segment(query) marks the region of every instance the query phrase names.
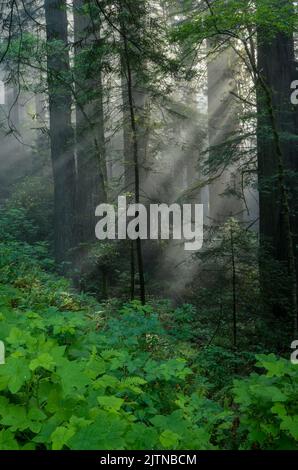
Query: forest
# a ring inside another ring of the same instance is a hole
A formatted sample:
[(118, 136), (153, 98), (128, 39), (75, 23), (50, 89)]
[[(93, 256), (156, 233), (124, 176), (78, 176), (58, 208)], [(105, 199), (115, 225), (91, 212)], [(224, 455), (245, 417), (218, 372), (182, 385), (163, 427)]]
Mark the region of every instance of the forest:
[(298, 450), (298, 2), (291, 0), (0, 0), (0, 450), (21, 451), (65, 450), (256, 451)]

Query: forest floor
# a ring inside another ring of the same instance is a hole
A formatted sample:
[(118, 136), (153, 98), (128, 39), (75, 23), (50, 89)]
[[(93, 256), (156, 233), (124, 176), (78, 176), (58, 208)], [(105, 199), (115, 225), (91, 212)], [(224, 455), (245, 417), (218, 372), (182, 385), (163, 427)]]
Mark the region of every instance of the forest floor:
[(137, 301), (122, 304), (117, 298), (100, 304), (91, 296), (74, 292), (67, 280), (53, 273), (53, 264), (43, 243), (32, 245), (12, 241), (0, 244), (0, 339), (5, 345), (6, 363), (0, 366), (0, 449), (97, 449), (171, 449), (298, 449), (298, 367), (291, 364), (290, 360), (262, 354), (255, 357), (251, 375), (245, 376), (247, 361), (253, 362), (251, 355), (232, 351), (218, 346), (199, 347), (189, 339), (191, 306), (183, 306), (175, 310), (166, 302), (161, 301), (143, 306)]

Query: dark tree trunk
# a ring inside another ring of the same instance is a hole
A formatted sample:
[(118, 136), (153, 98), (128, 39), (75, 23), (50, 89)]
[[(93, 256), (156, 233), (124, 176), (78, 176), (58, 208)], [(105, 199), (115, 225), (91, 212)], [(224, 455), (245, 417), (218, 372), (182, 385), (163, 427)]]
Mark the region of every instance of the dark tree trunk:
[[(123, 109), (123, 135), (124, 157), (124, 187), (125, 191), (134, 193), (134, 157), (133, 142), (134, 138), (132, 134), (129, 95), (130, 91), (134, 108), (136, 132), (138, 146), (138, 155), (141, 195), (143, 196), (144, 185), (146, 177), (148, 142), (149, 135), (147, 113), (148, 95), (145, 84), (146, 76), (146, 61), (142, 52), (142, 38), (146, 24), (146, 2), (139, 0), (126, 0), (124, 1), (119, 1), (120, 26), (122, 30), (122, 36), (123, 52), (125, 48), (125, 40), (127, 43), (129, 52), (131, 91), (128, 88), (128, 73), (126, 55), (124, 51), (122, 55), (121, 60), (122, 73), (121, 77)], [(140, 50), (135, 46), (139, 44)]]
[[(148, 143), (148, 132), (146, 118), (146, 108), (147, 94), (142, 83), (142, 78), (140, 77), (133, 64), (133, 60), (131, 60), (131, 86), (132, 98), (135, 111), (136, 121), (136, 132), (138, 143), (140, 181), (142, 186), (145, 181), (146, 175), (146, 171)], [(124, 157), (124, 188), (125, 192), (134, 192), (134, 172), (133, 149), (133, 139), (131, 127), (131, 123), (129, 97), (127, 70), (127, 65), (124, 58), (122, 61), (122, 90), (123, 112), (123, 135)], [(138, 64), (139, 69), (140, 64)]]
[(233, 309), (233, 346), (236, 351), (237, 347), (237, 294), (236, 290), (237, 286), (236, 285), (237, 281), (236, 276), (236, 268), (235, 249), (234, 238), (233, 227), (231, 226), (230, 234), (231, 250), (232, 275), (232, 287)]
[[(128, 88), (128, 98), (131, 122), (132, 140), (133, 159), (134, 167), (134, 193), (136, 205), (140, 203), (140, 179), (139, 160), (139, 156), (138, 137), (135, 113), (132, 92), (132, 76), (131, 72), (128, 51), (127, 42), (125, 38), (125, 52), (127, 64)], [(136, 243), (136, 252), (138, 264), (138, 268), (140, 288), (140, 299), (143, 305), (146, 301), (145, 289), (144, 270), (143, 262), (142, 243), (140, 238), (137, 238)]]
[(122, 63), (122, 74), (121, 81), (123, 109), (123, 152), (124, 174), (124, 192), (129, 193), (134, 193), (134, 170), (133, 159), (132, 138), (131, 125), (129, 109), (128, 95), (127, 84), (127, 80), (125, 70), (125, 65), (126, 64)]
[(65, 0), (45, 0), (46, 27), (48, 51), (47, 55), (50, 125), (51, 153), (54, 183), (55, 212), (54, 221), (55, 255), (57, 263), (69, 260), (69, 251), (74, 247), (75, 241), (74, 207), (75, 203), (75, 170), (74, 147), (74, 137), (71, 119), (71, 105), (72, 99), (71, 88), (67, 82), (69, 69), (69, 56), (67, 46), (67, 17)]
[[(272, 299), (272, 311), (276, 316), (283, 317), (290, 308), (292, 303), (286, 300), (290, 298), (291, 282), (286, 280), (285, 274), (289, 273), (290, 258), (287, 228), (287, 223), (281, 191), (279, 164), (276, 146), (276, 141), (268, 107), (266, 103), (266, 94), (263, 87), (259, 86), (257, 90), (258, 118), (258, 160), (260, 207), (260, 234), (262, 251), (261, 264), (261, 282), (264, 295), (268, 300)], [(297, 152), (298, 148), (296, 131), (297, 119), (297, 109), (290, 103), (291, 83), (295, 78), (294, 46), (293, 35), (279, 32), (272, 38), (271, 32), (263, 29), (258, 32), (258, 70), (261, 78), (271, 91), (271, 100), (281, 149), (287, 196), (289, 202), (292, 242), (294, 249), (297, 242), (297, 194), (294, 183), (296, 175), (290, 172), (297, 172), (298, 166)], [(286, 3), (291, 4), (289, 0), (276, 0), (277, 6), (283, 7)], [(286, 282), (278, 286), (275, 277)], [(279, 275), (274, 268), (274, 262), (278, 263)]]
[[(125, 192), (131, 192), (136, 204), (141, 203), (143, 185), (145, 177), (144, 173), (144, 169), (148, 139), (145, 114), (146, 92), (143, 82), (145, 66), (144, 59), (134, 44), (138, 44), (145, 24), (145, 5), (143, 1), (133, 2), (130, 0), (123, 2), (119, 0), (119, 20), (121, 32), (123, 48), (121, 59), (122, 73), (122, 83), (123, 117), (124, 123), (123, 128), (124, 160), (124, 186)], [(143, 305), (146, 301), (144, 272), (143, 249), (143, 245), (142, 241), (139, 237), (135, 242), (136, 248), (136, 256), (138, 269), (140, 292), (140, 299)], [(135, 292), (134, 273), (135, 267), (133, 246), (131, 246), (131, 297)], [(134, 13), (136, 20), (133, 25), (128, 23), (127, 18)]]
[(100, 45), (100, 27), (99, 18), (94, 16), (91, 10), (93, 1), (88, 0), (74, 0), (74, 20), (76, 75), (76, 145), (77, 167), (77, 222), (79, 230), (78, 242), (85, 244), (95, 240), (94, 230), (95, 226), (95, 207), (106, 200), (106, 192), (105, 188), (107, 175), (106, 169), (103, 107), (102, 94), (102, 80), (100, 67), (92, 67), (87, 70), (80, 65), (80, 54), (89, 53), (92, 59), (92, 50)]
[[(145, 93), (136, 92), (136, 75), (131, 71), (128, 54), (126, 54), (122, 61), (122, 89), (123, 111), (123, 139), (124, 161), (124, 192), (135, 199), (136, 204), (140, 202), (141, 194), (144, 182), (144, 175), (143, 166), (145, 162), (146, 150), (146, 146), (144, 134), (144, 129), (141, 124), (142, 116), (144, 111)], [(136, 254), (138, 262), (138, 266), (140, 287), (140, 297), (143, 303), (145, 303), (145, 286), (143, 268), (143, 244), (141, 240), (137, 238), (136, 243)], [(135, 263), (134, 242), (131, 240), (130, 261), (131, 278), (130, 293), (131, 300), (135, 295)], [(124, 42), (127, 42), (125, 37)]]

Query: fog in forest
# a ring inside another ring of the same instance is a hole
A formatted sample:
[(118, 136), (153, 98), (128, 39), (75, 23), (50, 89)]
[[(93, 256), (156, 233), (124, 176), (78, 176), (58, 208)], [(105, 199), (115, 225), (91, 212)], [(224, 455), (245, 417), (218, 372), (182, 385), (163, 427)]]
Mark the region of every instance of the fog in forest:
[[(139, 132), (140, 197), (145, 204), (187, 201), (204, 204), (205, 237), (207, 242), (213, 228), (231, 218), (238, 220), (241, 227), (258, 231), (258, 195), (255, 175), (248, 181), (240, 162), (233, 155), (230, 162), (219, 164), (216, 170), (208, 168), (209, 149), (214, 148), (211, 152), (221, 152), (220, 146), (239, 130), (243, 103), (237, 94), (240, 90), (240, 75), (245, 73), (237, 55), (229, 46), (208, 57), (212, 44), (205, 41), (198, 56), (184, 48), (176, 51), (185, 69), (185, 76), (160, 75), (161, 91), (158, 82), (149, 83), (148, 91), (135, 70), (133, 80), (133, 95), (135, 112), (143, 122)], [(14, 61), (2, 61), (2, 81), (4, 85), (5, 102), (1, 106), (1, 198), (3, 202), (27, 178), (36, 180), (37, 184), (49, 184), (52, 178), (50, 156), (50, 127), (45, 64), (41, 64), (40, 71), (36, 64), (27, 65), (26, 59), (21, 71), (16, 71)], [(106, 192), (110, 201), (115, 200), (119, 194), (132, 194), (133, 171), (129, 153), (132, 149), (130, 130), (126, 77), (119, 75), (121, 58), (113, 57), (112, 70), (105, 71), (105, 62), (100, 72), (101, 94), (102, 118), (98, 117), (98, 96), (89, 99), (82, 112), (75, 103), (76, 96), (72, 96), (71, 124), (74, 129), (86, 120), (76, 132), (78, 137), (74, 150), (76, 160), (78, 151), (87, 162), (92, 158), (90, 144), (94, 128), (104, 149), (104, 168)], [(154, 276), (166, 283), (163, 294), (179, 301), (183, 300), (183, 292), (200, 271), (200, 263), (193, 255), (184, 251), (181, 243), (172, 241), (160, 251), (156, 244), (148, 242), (144, 247), (144, 263), (150, 266), (152, 259), (159, 264)], [(75, 47), (75, 40), (91, 44), (97, 39), (95, 34), (89, 38), (88, 19), (80, 11), (80, 2), (74, 2), (74, 11), (70, 3), (67, 10), (68, 30), (70, 45), (69, 54), (70, 62), (74, 65), (80, 46)], [(167, 26), (179, 24), (183, 18), (178, 5), (157, 5), (152, 1), (147, 13), (156, 21)], [(33, 13), (32, 19), (25, 11), (17, 13), (22, 17), (24, 34), (32, 29), (41, 42), (45, 40), (45, 18), (38, 13), (38, 2), (27, 2)], [(108, 31), (110, 25), (103, 24), (102, 31), (108, 35), (107, 42), (122, 41), (116, 28)], [(249, 138), (240, 142), (239, 147), (250, 149), (255, 143)], [(80, 224), (88, 223), (93, 214), (79, 213)], [(91, 212), (101, 201), (93, 198), (93, 205), (84, 207)], [(17, 27), (14, 34), (17, 39), (22, 31)], [(93, 78), (82, 86), (86, 91)], [(3, 38), (8, 34), (3, 26)], [(232, 152), (240, 152), (239, 148), (232, 148)], [(102, 126), (101, 131), (95, 130), (96, 126)], [(77, 179), (79, 173), (76, 161)], [(80, 83), (77, 87), (80, 94)]]
[(229, 450), (235, 463), (236, 450), (252, 450), (259, 463), (263, 450), (297, 450), (298, 338), (298, 65), (297, 54), (298, 20), (297, 2), (290, 0), (0, 0), (0, 450), (96, 450), (96, 464), (133, 464), (138, 462), (112, 456), (112, 450), (150, 450), (152, 458), (173, 457), (187, 451), (203, 450)]

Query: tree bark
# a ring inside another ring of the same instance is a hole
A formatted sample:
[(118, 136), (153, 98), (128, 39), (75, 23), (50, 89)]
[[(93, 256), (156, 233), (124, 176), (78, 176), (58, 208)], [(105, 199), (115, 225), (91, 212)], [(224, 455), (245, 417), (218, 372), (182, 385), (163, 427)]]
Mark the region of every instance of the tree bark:
[[(298, 146), (297, 141), (297, 109), (290, 103), (291, 82), (295, 79), (294, 34), (279, 32), (273, 37), (270, 31), (263, 29), (258, 31), (257, 66), (261, 81), (257, 89), (258, 121), (258, 163), (260, 203), (260, 235), (262, 252), (261, 263), (261, 282), (264, 296), (269, 300), (273, 297), (272, 311), (275, 316), (283, 318), (289, 310), (296, 310), (297, 316), (297, 257), (296, 253), (297, 237), (297, 193), (294, 183), (298, 168), (297, 155)], [(277, 262), (281, 270), (289, 274), (289, 284), (278, 288), (283, 294), (278, 297), (273, 290), (279, 287), (272, 280), (274, 273), (270, 271), (269, 259)], [(288, 0), (276, 0), (276, 9), (292, 3)], [(287, 297), (291, 299), (288, 306), (284, 301)], [(295, 321), (297, 330), (297, 317)]]
[(46, 29), (48, 50), (47, 55), (47, 68), (49, 103), (50, 125), (51, 153), (54, 183), (54, 205), (55, 209), (54, 222), (55, 256), (57, 264), (69, 260), (70, 250), (75, 246), (75, 170), (74, 147), (74, 134), (71, 121), (71, 112), (72, 96), (71, 89), (68, 82), (70, 67), (69, 63), (66, 0), (45, 0)]
[(100, 46), (100, 26), (98, 17), (93, 17), (91, 8), (93, 2), (89, 0), (73, 0), (74, 12), (75, 56), (77, 74), (75, 75), (76, 89), (76, 147), (77, 169), (77, 212), (76, 217), (79, 230), (78, 239), (78, 244), (88, 244), (94, 240), (94, 230), (96, 222), (95, 215), (95, 208), (107, 199), (106, 190), (106, 181), (107, 177), (106, 170), (103, 102), (102, 97), (102, 80), (100, 67), (95, 70), (86, 70), (80, 66), (80, 54), (91, 52), (92, 48)]
[[(142, 183), (144, 180), (142, 173), (142, 168), (145, 162), (147, 137), (144, 124), (145, 120), (145, 109), (146, 93), (142, 83), (140, 61), (144, 64), (140, 56), (135, 57), (136, 52), (129, 42), (128, 37), (132, 37), (134, 42), (137, 42), (141, 32), (139, 29), (144, 19), (145, 12), (141, 1), (134, 5), (130, 0), (126, 2), (119, 1), (119, 14), (120, 20), (121, 38), (123, 45), (123, 52), (121, 57), (122, 75), (122, 87), (124, 130), (124, 160), (125, 182), (125, 192), (132, 192), (136, 204), (140, 204)], [(139, 238), (135, 241), (136, 247), (136, 254), (138, 270), (141, 302), (145, 305), (146, 299), (144, 269), (142, 240)], [(134, 251), (132, 245), (131, 250), (131, 295), (134, 295), (135, 290), (134, 277)], [(137, 19), (136, 25), (128, 25), (126, 21), (126, 17), (130, 11), (134, 11)]]

